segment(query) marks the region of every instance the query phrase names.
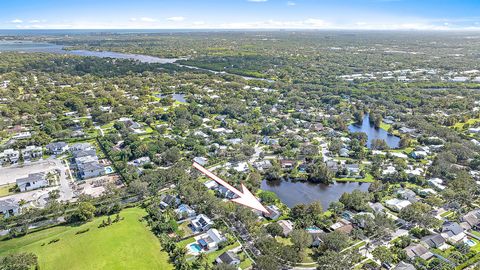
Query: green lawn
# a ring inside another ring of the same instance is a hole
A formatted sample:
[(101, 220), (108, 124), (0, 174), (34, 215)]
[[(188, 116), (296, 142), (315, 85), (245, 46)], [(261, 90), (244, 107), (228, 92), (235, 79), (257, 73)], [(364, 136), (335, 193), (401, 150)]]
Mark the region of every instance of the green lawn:
[(10, 189), (16, 186), (14, 185), (16, 184), (8, 184), (4, 185), (1, 185), (0, 188), (0, 197), (7, 196), (13, 194), (13, 192), (10, 192)]
[[(168, 263), (168, 255), (161, 251), (160, 242), (139, 219), (147, 213), (141, 208), (130, 208), (122, 211), (119, 215), (125, 219), (104, 228), (97, 228), (105, 217), (97, 218), (91, 222), (78, 226), (59, 226), (36, 232), (20, 238), (0, 242), (0, 256), (12, 252), (34, 252), (39, 258), (40, 269), (163, 269), (170, 269), (174, 268)], [(59, 242), (48, 244), (52, 239), (59, 239)], [(87, 232), (80, 234), (75, 233), (89, 228)]]

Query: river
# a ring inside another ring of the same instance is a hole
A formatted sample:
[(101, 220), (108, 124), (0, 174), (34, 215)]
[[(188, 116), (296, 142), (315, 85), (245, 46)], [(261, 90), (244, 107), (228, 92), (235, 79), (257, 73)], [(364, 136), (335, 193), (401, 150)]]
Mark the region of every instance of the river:
[(400, 139), (399, 137), (392, 135), (385, 130), (380, 128), (375, 128), (375, 126), (370, 123), (368, 113), (364, 117), (361, 125), (355, 124), (349, 125), (348, 128), (350, 132), (363, 132), (367, 134), (368, 138), (367, 143), (367, 147), (371, 149), (371, 144), (372, 140), (377, 139), (383, 139), (391, 149), (399, 147)]
[(363, 191), (368, 191), (369, 183), (345, 182), (338, 182), (329, 185), (323, 184), (318, 184), (307, 182), (276, 181), (268, 181), (264, 180), (261, 185), (261, 189), (264, 190), (271, 191), (277, 194), (281, 201), (291, 208), (298, 204), (308, 204), (318, 200), (321, 203), (324, 209), (327, 209), (330, 203), (338, 200), (344, 192), (351, 192), (356, 189)]
[(258, 80), (270, 82), (274, 82), (273, 80), (239, 75), (225, 72), (226, 71), (218, 71), (175, 63), (179, 60), (185, 60), (185, 58), (163, 58), (145, 55), (137, 54), (120, 53), (116, 52), (106, 51), (71, 50), (65, 50), (63, 46), (55, 44), (42, 42), (20, 41), (4, 41), (0, 40), (0, 52), (16, 51), (19, 52), (40, 52), (62, 54), (91, 57), (126, 59), (136, 60), (145, 63), (158, 63), (163, 64), (172, 63), (185, 68), (199, 70), (216, 74), (223, 74), (239, 76), (247, 80)]

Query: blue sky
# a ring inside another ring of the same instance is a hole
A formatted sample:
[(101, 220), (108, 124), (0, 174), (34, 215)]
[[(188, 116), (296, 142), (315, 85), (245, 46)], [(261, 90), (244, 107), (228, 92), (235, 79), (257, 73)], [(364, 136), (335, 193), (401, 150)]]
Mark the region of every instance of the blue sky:
[(23, 0), (22, 0), (0, 0), (0, 29), (166, 29), (193, 28), (256, 29), (260, 28), (285, 29), (401, 29), (440, 30), (463, 29), (480, 30), (480, 0)]

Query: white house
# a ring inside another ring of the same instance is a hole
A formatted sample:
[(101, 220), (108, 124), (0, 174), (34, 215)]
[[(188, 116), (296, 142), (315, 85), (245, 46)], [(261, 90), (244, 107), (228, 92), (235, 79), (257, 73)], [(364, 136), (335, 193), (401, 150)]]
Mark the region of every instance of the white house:
[(200, 214), (190, 221), (190, 227), (195, 231), (205, 231), (209, 229), (214, 224), (212, 220), (205, 215), (204, 214)]
[(61, 154), (67, 151), (68, 151), (68, 144), (64, 142), (54, 142), (47, 145), (46, 146), (47, 152), (52, 154), (57, 155)]
[(24, 178), (20, 178), (16, 180), (16, 183), (20, 190), (21, 191), (27, 191), (36, 189), (48, 186), (48, 181), (46, 177), (45, 173), (33, 173), (28, 175), (28, 176)]
[(217, 229), (209, 229), (206, 233), (196, 237), (195, 238), (200, 245), (203, 249), (211, 250), (215, 250), (218, 249), (218, 245), (222, 242), (226, 241), (226, 240), (220, 233)]
[(1, 214), (5, 217), (9, 217), (18, 214), (20, 211), (20, 207), (18, 203), (12, 199), (7, 199), (5, 200), (0, 200), (0, 214)]
[(27, 147), (21, 150), (21, 151), (24, 161), (29, 161), (29, 160), (37, 158), (42, 157), (43, 154), (42, 147), (37, 146), (33, 145), (28, 145), (30, 146), (25, 146)]
[(394, 198), (396, 199), (392, 199), (385, 201), (385, 205), (392, 210), (398, 212), (402, 210), (404, 208), (411, 204), (411, 202), (407, 200), (402, 200), (398, 199)]

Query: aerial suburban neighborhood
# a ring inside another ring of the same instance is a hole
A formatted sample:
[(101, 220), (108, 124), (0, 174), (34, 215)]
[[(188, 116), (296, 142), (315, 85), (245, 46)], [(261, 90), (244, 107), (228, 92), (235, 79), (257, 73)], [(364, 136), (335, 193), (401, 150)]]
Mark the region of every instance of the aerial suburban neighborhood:
[[(132, 4), (107, 0), (103, 4), (87, 1), (86, 7), (103, 11), (104, 23), (89, 17), (89, 23), (64, 22), (31, 17), (26, 4), (0, 4), (10, 15), (0, 14), (0, 64), (0, 270), (59, 269), (173, 269), (184, 270), (276, 269), (316, 270), (370, 269), (403, 270), (480, 270), (480, 29), (474, 12), (480, 9), (477, 1), (460, 1), (452, 7), (469, 18), (432, 18), (429, 24), (393, 23), (346, 22), (339, 20), (294, 19), (297, 12), (321, 11), (342, 8), (336, 1), (241, 1), (212, 6), (219, 14), (233, 16), (222, 24), (180, 16), (146, 17), (131, 15), (121, 24), (120, 7), (138, 8)], [(345, 1), (359, 10), (412, 8), (397, 18), (415, 17), (416, 12), (441, 10), (433, 1), (360, 1)], [(288, 21), (271, 20), (254, 23), (236, 23), (236, 17), (258, 12), (284, 14)], [(56, 12), (66, 11), (72, 18), (89, 12), (75, 4), (47, 0), (43, 5)], [(184, 10), (172, 1), (146, 1), (137, 4), (159, 12)], [(238, 8), (238, 15), (223, 9), (221, 5)], [(192, 13), (201, 1), (192, 3), (185, 9)]]

